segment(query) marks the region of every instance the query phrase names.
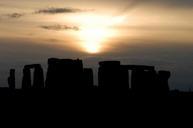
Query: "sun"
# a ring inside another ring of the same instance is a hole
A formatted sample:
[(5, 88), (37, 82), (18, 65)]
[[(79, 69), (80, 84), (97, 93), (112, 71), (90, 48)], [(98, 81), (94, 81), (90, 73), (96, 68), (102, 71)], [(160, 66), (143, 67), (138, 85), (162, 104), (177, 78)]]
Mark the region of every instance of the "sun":
[(115, 33), (112, 28), (113, 25), (118, 23), (122, 21), (124, 19), (121, 17), (109, 17), (105, 16), (89, 15), (85, 15), (87, 16), (83, 16), (79, 17), (78, 21), (80, 22), (80, 26), (81, 26), (79, 33), (79, 36), (82, 43), (81, 44), (82, 48), (87, 52), (91, 54), (95, 54), (98, 53), (106, 49), (104, 49), (105, 43), (108, 39), (109, 38), (115, 35)]
[(98, 26), (94, 27), (94, 26), (92, 27), (87, 27), (83, 28), (80, 32), (81, 39), (83, 40), (83, 45), (82, 45), (85, 49), (87, 52), (92, 53), (96, 53), (100, 52), (101, 48), (103, 44), (102, 44), (108, 36), (110, 34), (110, 30), (106, 27), (98, 27), (100, 26), (96, 27)]

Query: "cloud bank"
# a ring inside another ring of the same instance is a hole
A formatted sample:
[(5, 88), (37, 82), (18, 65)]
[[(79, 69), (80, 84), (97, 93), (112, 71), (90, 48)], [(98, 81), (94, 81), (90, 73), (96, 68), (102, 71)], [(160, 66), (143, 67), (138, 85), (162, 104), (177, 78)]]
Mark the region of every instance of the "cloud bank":
[(152, 5), (153, 3), (153, 5), (162, 6), (167, 6), (173, 8), (173, 7), (182, 8), (193, 8), (193, 0), (130, 0), (129, 2), (128, 0), (129, 6), (135, 6), (141, 4), (141, 5), (148, 4)]
[(9, 18), (18, 18), (22, 17), (26, 15), (41, 14), (56, 14), (71, 13), (78, 13), (90, 11), (94, 11), (91, 9), (86, 10), (75, 8), (63, 8), (51, 7), (53, 8), (40, 9), (31, 13), (24, 13), (26, 12), (22, 13), (15, 12), (13, 13), (3, 15)]
[(66, 30), (70, 30), (79, 31), (80, 30), (79, 27), (75, 26), (61, 25), (49, 25), (51, 26), (47, 25), (49, 26), (44, 25), (42, 26), (40, 26), (40, 28), (48, 30), (52, 30), (59, 31)]
[(35, 12), (37, 14), (53, 14), (68, 13), (75, 13), (87, 11), (88, 10), (84, 10), (75, 8), (57, 8), (51, 7), (53, 8), (41, 9)]
[(19, 18), (25, 15), (24, 13), (10, 13), (12, 14), (8, 14), (6, 15), (10, 18)]

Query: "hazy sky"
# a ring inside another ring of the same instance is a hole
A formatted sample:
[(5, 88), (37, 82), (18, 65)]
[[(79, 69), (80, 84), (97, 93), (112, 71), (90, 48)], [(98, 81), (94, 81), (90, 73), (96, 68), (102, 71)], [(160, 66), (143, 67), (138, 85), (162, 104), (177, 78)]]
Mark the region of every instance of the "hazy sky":
[[(143, 64), (154, 65), (160, 69), (171, 70), (173, 75), (171, 79), (171, 87), (174, 88), (186, 89), (193, 88), (193, 15), (193, 0), (42, 0), (41, 2), (38, 0), (0, 0), (0, 60), (0, 70), (1, 74), (7, 74), (8, 68), (15, 67), (20, 71), (24, 64), (31, 63), (41, 63), (46, 66), (46, 59), (49, 57), (74, 58), (78, 57), (84, 59), (86, 65), (92, 67), (96, 70), (98, 61), (108, 59), (118, 59), (127, 64)], [(7, 75), (1, 75), (0, 79), (4, 85)]]

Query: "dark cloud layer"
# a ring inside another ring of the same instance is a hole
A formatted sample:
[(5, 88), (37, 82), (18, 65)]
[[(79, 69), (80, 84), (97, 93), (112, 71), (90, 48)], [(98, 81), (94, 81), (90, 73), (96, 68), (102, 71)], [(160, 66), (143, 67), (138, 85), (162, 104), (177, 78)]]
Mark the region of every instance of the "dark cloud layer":
[(74, 8), (56, 8), (52, 7), (54, 8), (41, 9), (35, 12), (36, 13), (52, 14), (67, 13), (74, 13), (86, 11), (87, 10), (83, 10)]
[(193, 9), (193, 0), (122, 0), (116, 1), (118, 0), (114, 0), (112, 0), (117, 2), (115, 3), (121, 3), (121, 1), (124, 5), (122, 9), (121, 7), (120, 9), (116, 15), (122, 15), (122, 13), (126, 13), (131, 10), (135, 9), (137, 7), (142, 6), (150, 8), (153, 7), (160, 8), (160, 6), (163, 10), (167, 9), (165, 10), (172, 9), (181, 9), (186, 10), (186, 9), (190, 10), (188, 9)]
[(189, 26), (178, 26), (172, 25), (174, 26), (170, 25), (156, 25), (158, 26), (150, 25), (145, 25), (143, 26), (128, 26), (127, 29), (128, 29), (132, 30), (130, 29), (137, 30), (143, 30), (152, 31), (150, 30), (157, 31), (155, 30), (162, 31), (193, 31), (193, 27)]
[(41, 29), (52, 30), (58, 31), (65, 30), (70, 30), (79, 31), (79, 27), (75, 26), (61, 25), (44, 25), (39, 27), (43, 28)]
[(128, 3), (130, 3), (130, 5), (135, 5), (135, 6), (139, 4), (151, 4), (159, 6), (161, 6), (159, 5), (172, 7), (183, 8), (193, 8), (193, 0), (132, 0)]
[[(40, 9), (39, 10), (32, 13), (20, 13), (16, 12), (14, 13), (6, 14), (7, 17), (12, 18), (18, 18), (22, 17), (26, 15), (35, 14), (53, 14), (68, 13), (76, 13), (80, 12), (93, 11), (91, 10), (85, 10), (74, 8), (56, 8), (52, 7), (54, 8)], [(58, 26), (55, 28), (59, 28)], [(76, 28), (75, 28), (73, 29), (78, 29)]]
[(25, 15), (22, 13), (11, 13), (13, 14), (8, 14), (6, 15), (10, 18), (19, 18)]

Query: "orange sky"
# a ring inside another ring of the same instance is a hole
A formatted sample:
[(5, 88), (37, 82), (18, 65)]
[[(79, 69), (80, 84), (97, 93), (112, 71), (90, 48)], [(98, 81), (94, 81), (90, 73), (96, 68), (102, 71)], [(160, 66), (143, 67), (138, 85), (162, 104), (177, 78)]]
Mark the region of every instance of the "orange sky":
[(92, 54), (107, 52), (113, 49), (114, 45), (121, 47), (121, 42), (129, 45), (132, 43), (143, 43), (146, 41), (151, 41), (155, 43), (164, 42), (171, 43), (178, 43), (183, 41), (183, 43), (193, 43), (192, 33), (193, 35), (193, 16), (192, 18), (193, 9), (188, 7), (184, 9), (176, 4), (164, 3), (147, 1), (148, 2), (140, 2), (143, 4), (131, 3), (135, 0), (125, 1), (124, 0), (118, 1), (98, 1), (94, 0), (90, 1), (86, 0), (58, 0), (54, 1), (46, 0), (41, 3), (35, 0), (31, 1), (17, 0), (13, 1), (9, 0), (2, 0), (0, 3), (0, 37), (7, 38), (30, 38), (30, 40), (52, 44), (55, 39), (55, 43), (58, 47), (71, 48), (75, 50)]
[[(97, 65), (98, 61), (109, 59), (120, 60), (124, 63), (131, 64), (141, 64), (154, 65), (160, 69), (170, 70), (172, 73), (171, 84), (178, 88), (188, 89), (193, 87), (193, 78), (192, 80), (193, 72), (189, 70), (193, 68), (193, 37), (192, 39), (193, 31), (193, 0), (44, 0), (40, 2), (39, 0), (0, 0), (0, 60), (5, 60), (0, 62), (0, 72), (6, 73), (11, 68), (19, 68), (21, 69), (24, 64), (41, 63), (45, 68), (47, 57), (72, 58), (82, 58), (87, 66), (97, 69)], [(6, 74), (4, 78), (0, 76), (0, 82), (4, 80), (6, 83)]]

